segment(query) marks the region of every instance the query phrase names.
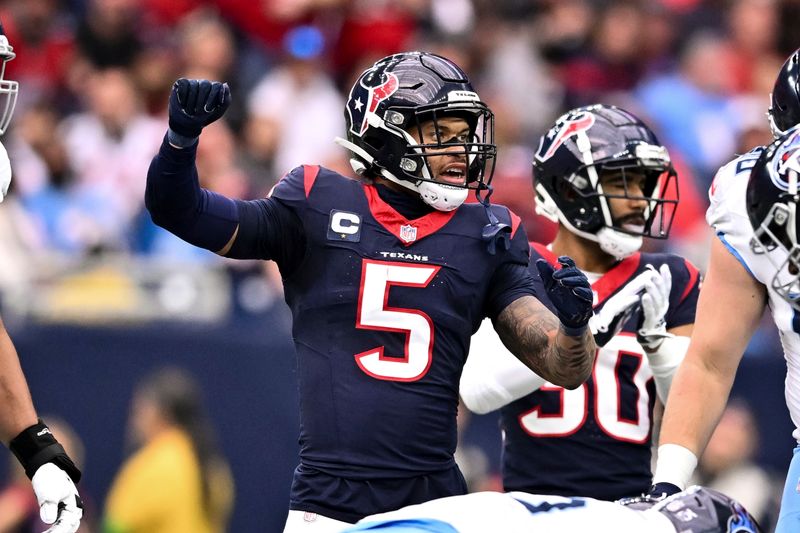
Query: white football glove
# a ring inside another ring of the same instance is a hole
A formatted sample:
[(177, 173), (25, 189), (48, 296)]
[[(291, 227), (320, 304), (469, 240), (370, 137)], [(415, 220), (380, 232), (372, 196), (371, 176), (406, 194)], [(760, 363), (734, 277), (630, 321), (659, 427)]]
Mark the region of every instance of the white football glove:
[(75, 533), (79, 526), (83, 513), (82, 504), (75, 485), (66, 472), (53, 463), (46, 463), (37, 469), (31, 480), (32, 484), (40, 509), (41, 520), (47, 524), (54, 524), (43, 533)]
[(671, 289), (671, 272), (668, 265), (663, 264), (658, 271), (652, 265), (648, 265), (648, 271), (653, 273), (644, 285), (645, 292), (641, 298), (643, 321), (637, 332), (637, 341), (649, 352), (656, 352), (665, 338), (673, 336), (666, 331), (665, 317), (669, 307), (669, 297)]
[(615, 294), (607, 300), (603, 306), (589, 321), (589, 326), (595, 338), (597, 346), (603, 346), (623, 328), (628, 319), (635, 311), (647, 284), (651, 282), (651, 278), (658, 274), (653, 270), (646, 270), (624, 286)]

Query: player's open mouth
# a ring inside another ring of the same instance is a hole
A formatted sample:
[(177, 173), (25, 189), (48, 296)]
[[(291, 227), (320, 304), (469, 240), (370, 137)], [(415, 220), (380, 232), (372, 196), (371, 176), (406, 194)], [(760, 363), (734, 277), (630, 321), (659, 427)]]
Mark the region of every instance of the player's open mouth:
[(466, 182), (466, 167), (462, 164), (454, 164), (447, 167), (441, 172), (439, 174), (439, 180), (445, 183), (459, 186), (463, 186)]

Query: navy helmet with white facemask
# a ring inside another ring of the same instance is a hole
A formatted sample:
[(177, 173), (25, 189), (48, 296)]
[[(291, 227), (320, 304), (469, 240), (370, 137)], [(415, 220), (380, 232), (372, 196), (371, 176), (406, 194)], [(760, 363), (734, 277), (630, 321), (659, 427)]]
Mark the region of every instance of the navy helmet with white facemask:
[[(603, 251), (622, 260), (640, 249), (643, 237), (667, 239), (678, 201), (677, 177), (666, 148), (660, 144), (654, 133), (640, 120), (631, 113), (612, 105), (597, 104), (571, 110), (560, 117), (541, 139), (533, 161), (533, 177), (536, 196), (536, 212), (563, 225), (573, 233), (599, 244)], [(643, 224), (630, 224), (613, 219), (609, 201), (613, 198), (644, 200)], [(604, 191), (601, 178), (607, 174), (614, 174), (622, 179), (625, 193), (611, 194)], [(634, 196), (629, 190), (633, 175), (644, 176), (641, 192)]]
[[(493, 138), (494, 115), (477, 95), (465, 73), (448, 59), (427, 52), (406, 52), (383, 58), (362, 73), (350, 91), (345, 110), (347, 139), (337, 138), (336, 142), (351, 151), (351, 165), (356, 173), (368, 177), (382, 177), (418, 193), (424, 202), (441, 211), (450, 211), (459, 207), (466, 199), (469, 188), (487, 192), (493, 173), (496, 148)], [(441, 156), (445, 152), (450, 156), (463, 156), (467, 162), (462, 186), (436, 181), (428, 161), (429, 157)], [(466, 135), (446, 139), (440, 134), (439, 121), (446, 117), (463, 118), (470, 128)], [(432, 120), (436, 142), (422, 143), (422, 125)], [(410, 132), (418, 134), (416, 139)]]

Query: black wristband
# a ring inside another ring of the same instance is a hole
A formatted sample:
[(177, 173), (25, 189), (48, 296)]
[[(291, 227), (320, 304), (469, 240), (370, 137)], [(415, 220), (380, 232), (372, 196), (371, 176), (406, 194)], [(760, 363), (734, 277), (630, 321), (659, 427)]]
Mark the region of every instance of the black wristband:
[(25, 429), (10, 442), (9, 448), (23, 466), (28, 477), (32, 478), (38, 468), (47, 463), (53, 463), (67, 473), (74, 483), (78, 483), (81, 477), (81, 473), (52, 434), (40, 418), (38, 423)]

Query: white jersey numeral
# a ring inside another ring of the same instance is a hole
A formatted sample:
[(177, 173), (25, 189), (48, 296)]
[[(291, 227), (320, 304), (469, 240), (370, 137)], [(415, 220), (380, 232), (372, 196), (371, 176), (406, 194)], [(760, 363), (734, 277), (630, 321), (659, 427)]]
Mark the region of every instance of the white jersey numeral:
[[(644, 362), (646, 357), (642, 348), (631, 334), (618, 334), (598, 351), (592, 378), (594, 385), (594, 396), (589, 398), (589, 387), (585, 384), (571, 391), (548, 383), (541, 387), (541, 391), (557, 391), (561, 398), (561, 412), (553, 414), (543, 414), (538, 406), (518, 417), (520, 424), (527, 433), (535, 437), (564, 437), (577, 432), (587, 420), (589, 401), (593, 402), (596, 421), (601, 430), (614, 439), (636, 443), (645, 443), (650, 435), (651, 426), (650, 397), (646, 385), (652, 377), (650, 369)], [(620, 379), (632, 380), (636, 391), (635, 396), (623, 398), (621, 394)], [(632, 358), (638, 361), (632, 374), (621, 372), (622, 358)], [(635, 414), (633, 418), (623, 416), (621, 406), (635, 401)]]
[(425, 375), (431, 363), (434, 339), (432, 318), (420, 310), (387, 307), (389, 292), (392, 286), (416, 287), (425, 288), (441, 267), (363, 260), (362, 276), (356, 327), (362, 329), (403, 333), (406, 335), (405, 350), (402, 358), (398, 356), (387, 357), (384, 353), (384, 346), (379, 346), (355, 355), (356, 362), (365, 373), (377, 379), (397, 381), (416, 381)]

